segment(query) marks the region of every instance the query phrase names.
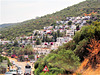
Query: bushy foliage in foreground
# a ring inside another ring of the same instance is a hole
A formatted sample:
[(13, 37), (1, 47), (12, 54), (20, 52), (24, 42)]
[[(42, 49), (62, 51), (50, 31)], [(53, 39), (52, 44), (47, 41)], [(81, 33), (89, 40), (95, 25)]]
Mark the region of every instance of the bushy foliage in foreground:
[(35, 63), (35, 67), (36, 71), (35, 69), (35, 75), (39, 75), (42, 71), (45, 66), (46, 65), (47, 65), (49, 69), (49, 73), (57, 75), (57, 74), (61, 73), (65, 73), (67, 71), (65, 70), (73, 71), (74, 69), (78, 69), (77, 68), (80, 63), (79, 61), (80, 61), (78, 57), (76, 56), (75, 55), (73, 51), (69, 50), (61, 49), (63, 50), (58, 51), (58, 53), (56, 54), (52, 53), (42, 59), (40, 59)]
[[(80, 31), (76, 32), (74, 37), (73, 40), (67, 43), (62, 46), (60, 46), (57, 50), (50, 52), (52, 53), (48, 55), (43, 58), (40, 58), (35, 64), (35, 75), (46, 74), (48, 75), (48, 73), (54, 75), (52, 74), (56, 75), (62, 73), (62, 74), (70, 72), (74, 72), (78, 67), (80, 64), (80, 62), (84, 60), (84, 56), (85, 58), (88, 54), (88, 50), (85, 48), (87, 48), (89, 43), (90, 43), (90, 39), (93, 39), (100, 40), (100, 22), (93, 22), (93, 24), (92, 25), (84, 26)], [(45, 73), (42, 71), (45, 66), (46, 65), (47, 65), (50, 71), (47, 73)]]
[(8, 65), (11, 65), (10, 60), (6, 57), (0, 55), (0, 62), (3, 62), (3, 60), (7, 60), (8, 61)]

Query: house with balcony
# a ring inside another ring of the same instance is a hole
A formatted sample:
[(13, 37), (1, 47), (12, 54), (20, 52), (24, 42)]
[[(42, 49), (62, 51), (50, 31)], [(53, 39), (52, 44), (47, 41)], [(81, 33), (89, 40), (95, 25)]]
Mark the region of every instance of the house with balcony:
[(74, 30), (66, 30), (66, 36), (69, 37), (73, 37), (74, 35)]
[(47, 48), (34, 48), (34, 50), (33, 51), (37, 54), (42, 55), (46, 55), (50, 53), (51, 49)]
[(8, 43), (9, 44), (12, 42), (10, 41), (1, 41), (0, 39), (0, 44), (3, 44), (4, 45)]

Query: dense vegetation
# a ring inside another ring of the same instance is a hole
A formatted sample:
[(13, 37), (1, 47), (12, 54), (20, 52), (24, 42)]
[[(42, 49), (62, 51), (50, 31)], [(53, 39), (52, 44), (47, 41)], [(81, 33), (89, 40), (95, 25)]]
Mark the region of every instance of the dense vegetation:
[(24, 61), (24, 55), (29, 55), (29, 59), (34, 59), (33, 50), (32, 46), (28, 44), (28, 45), (25, 46), (23, 45), (17, 43), (19, 42), (15, 41), (14, 44), (10, 44), (0, 45), (0, 53), (5, 52), (7, 53), (7, 57), (8, 56), (16, 55), (20, 61)]
[(4, 61), (2, 60), (7, 60), (8, 63), (6, 64), (10, 65), (11, 65), (11, 64), (8, 58), (0, 55), (0, 63)]
[[(35, 64), (35, 75), (47, 75), (49, 74), (54, 75), (52, 74), (56, 75), (62, 73), (62, 74), (71, 73), (75, 71), (83, 60), (84, 60), (84, 57), (87, 57), (89, 52), (88, 51), (86, 48), (89, 48), (88, 45), (90, 43), (90, 39), (93, 39), (100, 40), (100, 22), (93, 22), (93, 24), (92, 25), (84, 26), (80, 31), (76, 32), (74, 37), (73, 40), (67, 43), (62, 46), (60, 46), (57, 50), (53, 51), (50, 52), (52, 53), (43, 58), (40, 58)], [(45, 73), (42, 71), (45, 65), (47, 65), (50, 71), (47, 73)]]
[(23, 35), (32, 35), (32, 31), (35, 29), (41, 29), (45, 26), (51, 25), (56, 23), (57, 19), (58, 21), (60, 20), (64, 20), (67, 18), (65, 17), (72, 16), (81, 16), (85, 13), (88, 14), (92, 12), (93, 11), (99, 13), (100, 13), (100, 3), (96, 1), (92, 0), (88, 0), (86, 1), (85, 1), (75, 5), (69, 7), (55, 13), (46, 15), (39, 18), (30, 20), (20, 23), (18, 23), (18, 24), (14, 26), (15, 25), (6, 28), (0, 29), (1, 30), (0, 34), (2, 34), (2, 36), (0, 36), (0, 39), (6, 38), (12, 40), (10, 39), (15, 39), (15, 37)]

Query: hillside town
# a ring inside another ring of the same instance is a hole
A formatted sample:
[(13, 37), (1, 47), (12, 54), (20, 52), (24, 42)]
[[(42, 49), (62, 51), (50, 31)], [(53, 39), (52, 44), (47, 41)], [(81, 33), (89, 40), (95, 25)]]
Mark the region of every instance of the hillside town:
[(100, 0), (82, 0), (78, 1), (70, 0), (40, 0), (11, 0), (9, 1), (5, 0), (1, 0), (1, 8), (0, 35), (0, 75), (100, 75)]
[(0, 34), (0, 75), (100, 75), (100, 0), (82, 0), (78, 1), (70, 0), (71, 1), (65, 0), (58, 0), (60, 1), (54, 0), (13, 0), (8, 1), (4, 0), (5, 1), (1, 0), (1, 5), (2, 11), (1, 9)]
[[(66, 17), (66, 20), (62, 21), (56, 21), (56, 24), (52, 24), (49, 26), (44, 27), (44, 29), (38, 30), (34, 30), (31, 36), (25, 36), (25, 35), (18, 37), (16, 37), (16, 40), (8, 40), (0, 39), (0, 44), (1, 46), (4, 45), (10, 44), (14, 44), (18, 43), (18, 47), (21, 48), (22, 48), (26, 47), (26, 49), (28, 45), (31, 45), (32, 47), (32, 51), (31, 55), (33, 55), (34, 59), (29, 58), (29, 54), (27, 53), (26, 53), (22, 55), (19, 54), (19, 55), (14, 52), (14, 48), (12, 53), (12, 50), (9, 55), (8, 53), (7, 55), (7, 47), (4, 47), (2, 50), (2, 51), (1, 55), (4, 56), (8, 56), (11, 60), (12, 63), (14, 64), (13, 62), (15, 61), (12, 61), (12, 58), (15, 58), (16, 60), (21, 62), (22, 61), (30, 61), (30, 64), (32, 65), (34, 64), (31, 64), (32, 61), (33, 63), (37, 61), (39, 57), (43, 57), (41, 56), (46, 55), (51, 54), (49, 53), (53, 50), (57, 50), (59, 46), (61, 46), (66, 43), (72, 40), (73, 40), (73, 38), (76, 32), (80, 30), (81, 28), (91, 22), (90, 21), (92, 18), (95, 22), (96, 18), (97, 17), (85, 16), (79, 16), (77, 17)], [(4, 34), (0, 34), (1, 37)], [(24, 56), (24, 58), (21, 57)], [(18, 61), (17, 63), (19, 64)], [(4, 64), (3, 66), (5, 67)], [(4, 60), (3, 62), (5, 62)], [(2, 62), (1, 64), (3, 64)], [(16, 64), (15, 66), (17, 66)], [(24, 68), (23, 69), (24, 71)]]
[[(20, 37), (16, 37), (16, 39), (21, 46), (25, 46), (29, 44), (31, 44), (33, 48), (33, 51), (38, 54), (41, 55), (41, 54), (46, 55), (44, 54), (49, 54), (51, 50), (56, 50), (57, 48), (65, 43), (66, 43), (72, 40), (74, 35), (75, 35), (75, 32), (81, 29), (82, 26), (86, 25), (87, 21), (91, 19), (91, 17), (89, 16), (85, 16), (81, 17), (83, 16), (80, 16), (76, 17), (66, 17), (66, 20), (64, 21), (56, 21), (56, 25), (53, 25), (53, 24), (50, 26), (44, 27), (44, 29), (42, 30), (34, 30), (32, 36), (26, 36), (24, 35)], [(8, 40), (4, 40), (0, 39), (0, 44), (4, 44), (3, 45), (7, 43), (10, 44), (14, 43), (14, 41)], [(36, 44), (37, 37), (39, 40), (38, 42), (40, 42)], [(2, 34), (0, 35), (1, 37), (2, 35)], [(44, 38), (45, 36), (45, 40)], [(58, 34), (55, 34), (56, 33)]]

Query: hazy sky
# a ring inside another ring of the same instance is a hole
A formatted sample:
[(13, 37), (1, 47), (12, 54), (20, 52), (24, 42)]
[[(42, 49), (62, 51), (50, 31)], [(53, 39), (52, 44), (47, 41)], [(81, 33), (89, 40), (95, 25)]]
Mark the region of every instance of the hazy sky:
[(68, 7), (69, 6), (76, 4), (80, 2), (84, 1), (86, 0), (0, 0), (0, 24), (5, 23), (12, 23), (21, 22), (27, 20), (32, 19), (38, 16), (42, 16), (48, 14), (55, 13), (53, 12), (59, 11), (63, 9)]

